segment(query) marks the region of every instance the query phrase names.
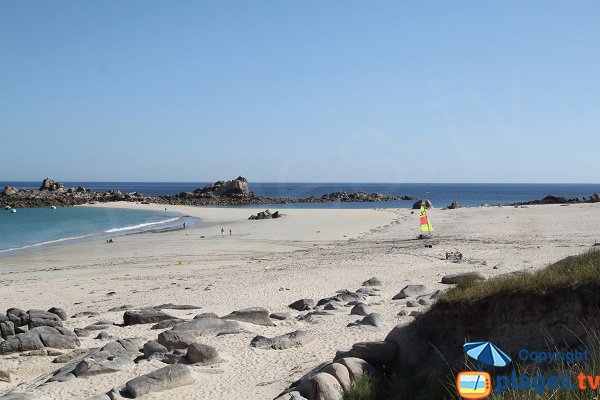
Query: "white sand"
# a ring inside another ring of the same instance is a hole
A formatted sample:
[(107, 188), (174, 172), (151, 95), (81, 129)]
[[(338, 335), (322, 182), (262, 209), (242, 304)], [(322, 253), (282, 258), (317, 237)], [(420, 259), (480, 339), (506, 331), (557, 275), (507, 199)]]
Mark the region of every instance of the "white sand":
[[(100, 311), (99, 317), (69, 319), (65, 325), (71, 328), (86, 326), (98, 320), (122, 321), (122, 312), (106, 312), (109, 308), (126, 304), (146, 306), (168, 303), (200, 305), (201, 311), (166, 311), (189, 319), (199, 312), (216, 312), (219, 316), (244, 307), (264, 307), (272, 311), (289, 311), (287, 304), (304, 297), (318, 299), (332, 295), (340, 288), (356, 290), (364, 280), (377, 275), (383, 282), (381, 297), (370, 297), (371, 308), (387, 319), (390, 327), (382, 330), (345, 326), (358, 318), (349, 314), (349, 309), (334, 316), (322, 316), (313, 324), (290, 319), (271, 327), (249, 326), (253, 332), (271, 337), (301, 328), (313, 333), (316, 339), (303, 347), (279, 351), (254, 349), (249, 346), (253, 333), (203, 338), (203, 342), (215, 347), (226, 361), (214, 368), (191, 367), (197, 383), (168, 392), (170, 399), (209, 399), (270, 399), (312, 367), (333, 357), (336, 350), (349, 348), (355, 342), (382, 339), (395, 324), (409, 322), (412, 317), (398, 317), (397, 313), (405, 307), (405, 301), (391, 301), (392, 297), (407, 283), (423, 283), (432, 291), (444, 287), (439, 282), (443, 274), (475, 270), (489, 276), (525, 269), (536, 269), (564, 257), (584, 251), (600, 239), (600, 203), (565, 206), (497, 207), (430, 211), (429, 216), (436, 230), (433, 241), (413, 240), (418, 234), (418, 214), (405, 209), (369, 210), (328, 210), (298, 209), (280, 210), (286, 215), (278, 220), (248, 221), (247, 217), (259, 209), (204, 208), (168, 206), (169, 210), (200, 217), (204, 227), (168, 233), (136, 235), (116, 238), (115, 243), (89, 242), (32, 250), (0, 257), (0, 309), (64, 307), (71, 315), (80, 311)], [(127, 380), (164, 365), (156, 361), (139, 365), (129, 371), (47, 385), (35, 392), (40, 399), (82, 399), (124, 384)], [(0, 395), (14, 388), (25, 389), (33, 381), (56, 368), (49, 357), (25, 357), (11, 355), (0, 357), (0, 369), (14, 373), (13, 383), (0, 383)], [(114, 326), (107, 333), (123, 338), (139, 336), (154, 340), (160, 331), (150, 329), (150, 324), (123, 328)], [(114, 203), (105, 206), (164, 210), (161, 205)], [(445, 251), (461, 251), (465, 258), (459, 265), (445, 260)], [(82, 347), (95, 347), (105, 344), (92, 336), (82, 339)], [(164, 393), (143, 397), (150, 399), (164, 398)], [(220, 228), (225, 228), (226, 234), (221, 237)]]

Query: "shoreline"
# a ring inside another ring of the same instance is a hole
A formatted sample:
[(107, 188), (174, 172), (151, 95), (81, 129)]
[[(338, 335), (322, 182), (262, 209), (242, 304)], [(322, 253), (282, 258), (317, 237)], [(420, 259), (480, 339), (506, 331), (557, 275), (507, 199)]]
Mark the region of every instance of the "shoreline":
[[(191, 229), (199, 224), (196, 218), (189, 217), (181, 213), (170, 213), (169, 218), (159, 221), (147, 222), (134, 225), (128, 225), (107, 229), (109, 230), (84, 232), (80, 235), (75, 236), (61, 237), (37, 243), (28, 244), (20, 247), (5, 249), (0, 250), (0, 259), (7, 255), (36, 250), (77, 243), (82, 243), (92, 241), (98, 241), (107, 240), (113, 238), (146, 233), (158, 233), (162, 231), (176, 230), (176, 228), (185, 222)], [(124, 207), (109, 207), (116, 210)], [(138, 208), (132, 208), (138, 210)]]

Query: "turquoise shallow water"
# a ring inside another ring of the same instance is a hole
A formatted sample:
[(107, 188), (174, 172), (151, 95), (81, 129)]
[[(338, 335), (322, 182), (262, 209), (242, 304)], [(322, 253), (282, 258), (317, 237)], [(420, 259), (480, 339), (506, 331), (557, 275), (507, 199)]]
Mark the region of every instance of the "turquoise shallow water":
[(61, 243), (75, 240), (98, 239), (102, 237), (109, 237), (139, 232), (150, 229), (156, 229), (182, 223), (181, 216), (175, 213), (140, 210), (128, 210), (105, 208), (79, 207), (60, 207), (55, 209), (47, 208), (19, 208), (15, 214), (5, 210), (0, 210), (0, 254), (13, 250)]

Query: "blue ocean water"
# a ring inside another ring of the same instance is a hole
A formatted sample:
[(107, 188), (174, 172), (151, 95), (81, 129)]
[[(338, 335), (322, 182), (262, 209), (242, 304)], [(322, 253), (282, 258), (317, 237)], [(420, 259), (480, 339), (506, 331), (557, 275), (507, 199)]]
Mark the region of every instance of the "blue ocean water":
[(62, 243), (67, 241), (92, 239), (118, 236), (171, 225), (179, 223), (181, 215), (174, 213), (139, 210), (130, 210), (84, 207), (59, 207), (55, 209), (47, 208), (19, 208), (15, 214), (5, 210), (0, 210), (0, 254), (13, 250)]
[[(319, 197), (324, 194), (338, 191), (351, 192), (377, 192), (387, 195), (409, 195), (418, 199), (425, 198), (430, 199), (435, 207), (444, 207), (455, 201), (464, 206), (474, 206), (482, 204), (496, 205), (540, 199), (550, 194), (570, 197), (586, 197), (600, 192), (600, 184), (413, 184), (367, 183), (250, 183), (250, 188), (257, 196), (297, 198), (312, 196)], [(53, 210), (49, 208), (19, 209), (15, 215), (0, 209), (0, 254), (6, 250), (49, 243), (60, 243), (71, 238), (87, 239), (139, 232), (151, 227), (182, 223), (174, 220), (178, 215), (159, 212), (97, 208), (70, 207)], [(189, 191), (207, 185), (207, 182), (167, 183), (163, 182), (65, 182), (66, 187), (81, 186), (99, 191), (115, 189), (125, 193), (138, 192), (150, 195), (166, 195)], [(393, 201), (372, 203), (323, 203), (262, 205), (242, 206), (250, 208), (405, 208), (412, 207), (413, 201)], [(23, 188), (39, 188), (40, 182), (0, 182), (0, 188), (7, 185)]]

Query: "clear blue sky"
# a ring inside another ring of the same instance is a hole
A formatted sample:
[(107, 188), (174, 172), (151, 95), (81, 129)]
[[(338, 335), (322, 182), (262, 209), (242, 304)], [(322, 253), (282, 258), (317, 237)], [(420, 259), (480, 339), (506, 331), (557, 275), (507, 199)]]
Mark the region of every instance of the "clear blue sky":
[(403, 182), (600, 182), (600, 1), (376, 1), (77, 1), (2, 1), (0, 9), (0, 180), (38, 180), (47, 176), (62, 180), (157, 181), (207, 181), (244, 175), (252, 181)]

